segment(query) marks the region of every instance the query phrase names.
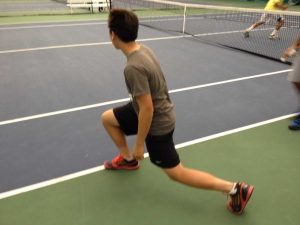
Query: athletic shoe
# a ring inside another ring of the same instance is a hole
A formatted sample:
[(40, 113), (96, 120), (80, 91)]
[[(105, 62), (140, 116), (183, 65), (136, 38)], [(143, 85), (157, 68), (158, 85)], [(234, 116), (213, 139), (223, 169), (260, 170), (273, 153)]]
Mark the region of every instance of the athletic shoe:
[(109, 161), (105, 161), (104, 164), (105, 169), (110, 170), (135, 170), (139, 168), (139, 163), (138, 161), (134, 159), (130, 161), (127, 161), (122, 155), (118, 155), (118, 156), (114, 158), (111, 162)]
[(227, 203), (227, 207), (229, 210), (230, 211), (235, 214), (242, 214), (246, 205), (250, 198), (254, 189), (254, 186), (252, 186), (248, 185), (243, 182), (239, 183), (237, 183), (235, 187), (236, 191), (236, 193), (232, 195), (229, 195), (230, 199), (231, 200)]
[(274, 34), (270, 34), (269, 37), (269, 39), (276, 40), (276, 39), (280, 39), (278, 35)]
[(250, 34), (250, 32), (248, 31), (244, 31), (244, 33), (243, 33), (245, 38), (249, 38)]
[(300, 130), (300, 115), (299, 115), (291, 122), (292, 123), (288, 126), (290, 130)]

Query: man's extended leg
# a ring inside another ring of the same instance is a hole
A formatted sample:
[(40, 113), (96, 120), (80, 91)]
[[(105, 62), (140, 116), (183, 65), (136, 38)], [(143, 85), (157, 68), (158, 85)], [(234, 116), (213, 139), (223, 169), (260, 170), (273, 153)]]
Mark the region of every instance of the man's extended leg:
[(208, 173), (193, 169), (187, 168), (185, 168), (180, 162), (180, 164), (173, 168), (167, 169), (163, 169), (165, 173), (169, 176), (169, 178), (173, 180), (187, 185), (190, 186), (203, 189), (214, 190), (220, 191), (225, 193), (229, 193), (232, 188), (234, 184), (231, 182), (220, 179)]
[(227, 204), (227, 208), (233, 213), (238, 214), (242, 214), (252, 194), (254, 187), (250, 185), (248, 185), (243, 182), (233, 183), (216, 177), (208, 173), (197, 170), (186, 168), (180, 163), (180, 164), (173, 168), (167, 169), (163, 169), (166, 174), (173, 180), (189, 186), (203, 189), (220, 191), (228, 195), (230, 199)]

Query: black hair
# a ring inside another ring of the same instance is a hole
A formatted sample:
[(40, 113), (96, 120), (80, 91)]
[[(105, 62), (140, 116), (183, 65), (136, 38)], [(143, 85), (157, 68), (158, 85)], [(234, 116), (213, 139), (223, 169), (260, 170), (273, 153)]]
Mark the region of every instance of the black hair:
[(137, 39), (138, 33), (139, 23), (138, 18), (134, 12), (124, 9), (112, 9), (110, 12), (108, 22), (109, 33), (114, 32), (122, 41), (127, 42), (135, 41)]

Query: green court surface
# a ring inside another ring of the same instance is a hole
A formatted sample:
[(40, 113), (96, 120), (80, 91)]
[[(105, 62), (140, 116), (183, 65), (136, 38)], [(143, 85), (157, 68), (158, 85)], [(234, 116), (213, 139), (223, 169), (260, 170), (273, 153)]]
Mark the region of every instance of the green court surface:
[(233, 225), (237, 224), (250, 225), (299, 225), (300, 217), (299, 211), (300, 181), (299, 177), (300, 163), (299, 132), (292, 132), (287, 129), (289, 119), (277, 122), (211, 140), (179, 149), (182, 161), (186, 166), (204, 170), (229, 180), (242, 180), (255, 185), (255, 190), (244, 214), (240, 216), (233, 215), (226, 210), (226, 197), (218, 192), (198, 190), (172, 182), (158, 169), (150, 163), (148, 158), (143, 161), (141, 169), (133, 172), (123, 171), (102, 171), (47, 187), (0, 200), (0, 225), (94, 225), (98, 224), (109, 225), (130, 225), (134, 224), (143, 225), (175, 225), (179, 224), (196, 225)]

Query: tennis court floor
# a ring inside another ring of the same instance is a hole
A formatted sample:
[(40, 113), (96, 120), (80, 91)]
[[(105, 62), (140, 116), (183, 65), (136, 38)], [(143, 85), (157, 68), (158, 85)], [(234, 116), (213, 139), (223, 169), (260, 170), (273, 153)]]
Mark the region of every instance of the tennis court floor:
[(300, 219), (299, 211), (300, 205), (297, 199), (300, 193), (299, 188), (300, 154), (298, 146), (299, 133), (287, 130), (290, 119), (284, 119), (276, 122), (215, 138), (179, 149), (183, 163), (187, 166), (205, 170), (227, 179), (243, 180), (255, 185), (255, 191), (244, 214), (240, 216), (235, 216), (228, 212), (225, 206), (226, 197), (216, 192), (199, 190), (173, 183), (158, 169), (152, 165), (147, 157), (142, 163), (142, 168), (137, 171), (107, 171), (103, 170), (53, 185), (6, 198), (0, 199), (0, 225), (30, 225), (34, 224), (53, 225), (67, 225), (102, 224), (109, 225), (122, 224), (126, 225), (133, 224), (190, 224), (210, 224), (214, 225), (223, 224), (268, 225), (297, 225)]

